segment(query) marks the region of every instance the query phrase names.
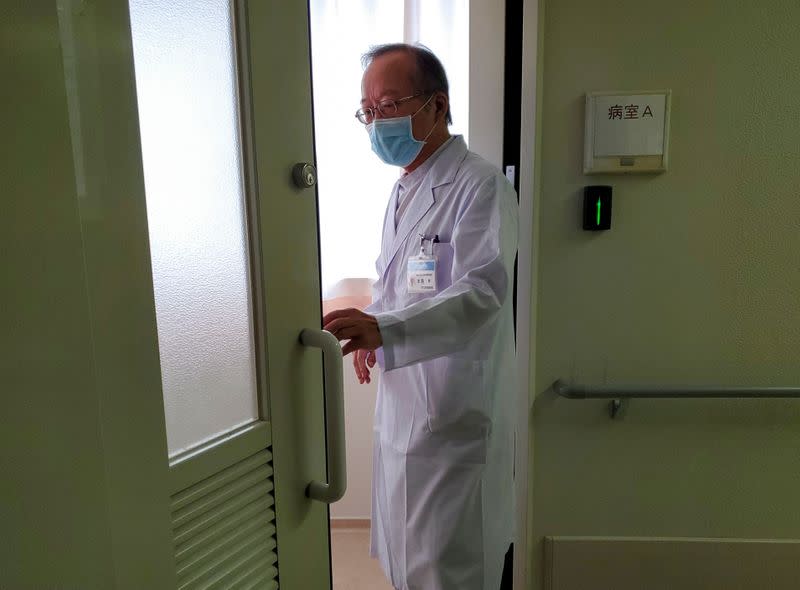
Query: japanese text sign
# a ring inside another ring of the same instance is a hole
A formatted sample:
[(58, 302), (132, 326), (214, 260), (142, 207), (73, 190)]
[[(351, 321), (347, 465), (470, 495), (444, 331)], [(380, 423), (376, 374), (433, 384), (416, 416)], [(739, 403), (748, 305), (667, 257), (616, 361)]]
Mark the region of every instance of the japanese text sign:
[(667, 102), (665, 94), (632, 94), (628, 95), (596, 95), (592, 97), (593, 137), (593, 157), (636, 156), (656, 156), (664, 154), (665, 125)]

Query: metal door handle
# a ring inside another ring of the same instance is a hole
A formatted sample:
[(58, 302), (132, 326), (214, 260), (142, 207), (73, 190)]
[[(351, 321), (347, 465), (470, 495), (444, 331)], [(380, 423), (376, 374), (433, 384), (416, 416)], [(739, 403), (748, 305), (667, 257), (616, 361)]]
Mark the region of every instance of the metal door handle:
[(312, 481), (308, 484), (306, 491), (307, 497), (330, 504), (339, 500), (344, 496), (347, 484), (346, 477), (346, 456), (344, 410), (343, 359), (341, 346), (336, 338), (328, 332), (321, 330), (304, 329), (299, 338), (304, 346), (322, 349), (323, 354), (325, 377), (325, 408), (328, 456), (328, 482)]

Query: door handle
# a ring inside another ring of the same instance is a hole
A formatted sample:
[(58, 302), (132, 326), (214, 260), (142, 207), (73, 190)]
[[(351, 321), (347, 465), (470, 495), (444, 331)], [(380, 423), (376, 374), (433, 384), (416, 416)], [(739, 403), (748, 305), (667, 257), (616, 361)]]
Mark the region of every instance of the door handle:
[(321, 349), (323, 354), (325, 382), (325, 408), (328, 457), (328, 482), (312, 481), (307, 485), (306, 494), (309, 498), (329, 504), (336, 502), (344, 496), (347, 484), (346, 475), (346, 457), (344, 407), (343, 362), (342, 349), (338, 341), (331, 333), (321, 330), (306, 329), (301, 332), (300, 341), (304, 346)]

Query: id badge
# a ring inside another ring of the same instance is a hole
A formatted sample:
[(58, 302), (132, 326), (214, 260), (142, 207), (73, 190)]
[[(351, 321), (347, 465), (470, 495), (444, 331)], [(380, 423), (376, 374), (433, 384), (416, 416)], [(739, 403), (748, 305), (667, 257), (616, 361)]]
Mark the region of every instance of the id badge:
[(409, 257), (407, 264), (407, 287), (409, 293), (427, 293), (436, 292), (436, 266), (437, 262), (436, 257), (421, 255), (414, 257)]

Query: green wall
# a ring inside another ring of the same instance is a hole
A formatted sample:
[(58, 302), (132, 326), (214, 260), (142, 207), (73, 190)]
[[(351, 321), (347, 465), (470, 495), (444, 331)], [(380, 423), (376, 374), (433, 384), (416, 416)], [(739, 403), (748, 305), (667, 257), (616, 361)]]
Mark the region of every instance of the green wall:
[(0, 586), (3, 590), (37, 588), (124, 589), (159, 588), (174, 575), (167, 481), (168, 468), (157, 342), (137, 120), (126, 0), (98, 3), (70, 2), (17, 2), (4, 3), (0, 20), (0, 71), (4, 85), (0, 94), (0, 269)]
[[(800, 401), (633, 401), (623, 420), (609, 421), (605, 402), (557, 400), (548, 387), (558, 377), (594, 384), (800, 385), (800, 311), (800, 41), (800, 4), (797, 0), (745, 1), (546, 0), (542, 11), (541, 102), (536, 255), (538, 259), (532, 459), (532, 578), (538, 588), (542, 535), (617, 535), (800, 538)], [(652, 90), (666, 88), (673, 90), (669, 172), (655, 176), (584, 176), (582, 170), (585, 92), (608, 90)], [(614, 185), (613, 230), (597, 235), (580, 231), (581, 188), (589, 183)]]
[(54, 5), (42, 10), (19, 8), (2, 31), (3, 78), (9, 85), (3, 92), (3, 133), (0, 165), (3, 188), (0, 230), (2, 249), (2, 327), (0, 331), (1, 403), (0, 504), (0, 588), (48, 587), (60, 582), (65, 587), (101, 588), (113, 586), (99, 402), (94, 385), (91, 334), (81, 232), (74, 176), (61, 53), (57, 44), (57, 15)]

